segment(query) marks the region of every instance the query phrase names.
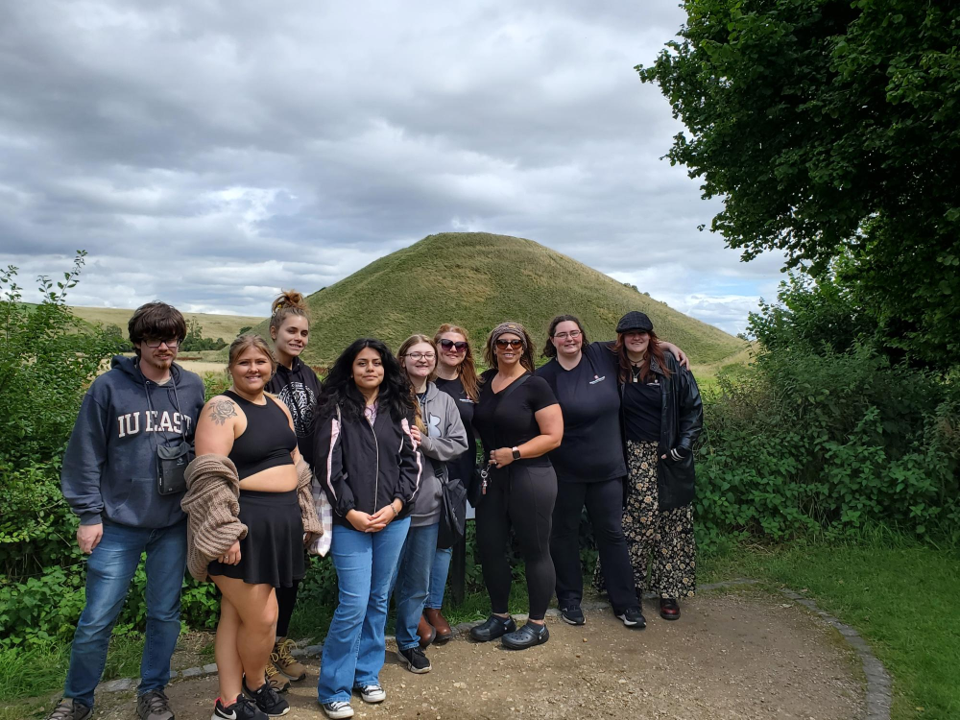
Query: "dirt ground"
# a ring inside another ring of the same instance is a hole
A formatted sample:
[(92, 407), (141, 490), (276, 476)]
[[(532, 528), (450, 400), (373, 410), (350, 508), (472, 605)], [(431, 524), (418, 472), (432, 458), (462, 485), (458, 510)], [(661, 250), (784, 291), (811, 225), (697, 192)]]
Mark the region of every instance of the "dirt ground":
[[(396, 659), (394, 643), (389, 642), (381, 681), (389, 697), (381, 706), (366, 705), (355, 695), (352, 702), (358, 718), (439, 720), (513, 717), (546, 720), (565, 718), (597, 718), (679, 720), (748, 720), (774, 718), (781, 720), (849, 720), (863, 713), (864, 682), (857, 658), (835, 631), (803, 608), (779, 598), (751, 592), (707, 595), (683, 604), (683, 617), (675, 623), (660, 619), (651, 603), (647, 603), (648, 628), (641, 631), (626, 629), (610, 612), (588, 611), (585, 627), (573, 627), (549, 618), (550, 642), (520, 653), (503, 650), (498, 643), (476, 644), (458, 637), (444, 646), (427, 648), (434, 670), (422, 676), (409, 673)], [(217, 691), (217, 679), (213, 677), (173, 682), (167, 690), (180, 720), (208, 720)], [(290, 720), (324, 717), (316, 702), (317, 659), (310, 659), (308, 678), (290, 688)], [(136, 719), (132, 692), (98, 696), (98, 719)]]

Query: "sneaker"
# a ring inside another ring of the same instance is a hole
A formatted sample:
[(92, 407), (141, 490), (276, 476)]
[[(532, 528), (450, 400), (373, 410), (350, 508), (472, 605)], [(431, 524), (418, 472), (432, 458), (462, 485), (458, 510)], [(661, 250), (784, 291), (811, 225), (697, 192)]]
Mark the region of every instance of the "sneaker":
[(169, 701), (164, 692), (156, 689), (144, 693), (137, 698), (137, 714), (141, 720), (174, 720), (174, 714), (170, 707)]
[(289, 712), (289, 703), (279, 695), (275, 689), (265, 679), (261, 687), (254, 691), (250, 689), (244, 675), (243, 680), (243, 689), (246, 694), (264, 714), (270, 717), (281, 717)]
[(503, 618), (496, 615), (491, 615), (485, 622), (480, 625), (471, 628), (470, 633), (472, 639), (478, 642), (485, 642), (499, 638), (507, 633), (516, 631), (516, 625), (512, 617)]
[(354, 717), (354, 711), (349, 702), (341, 701), (335, 701), (328, 703), (321, 703), (321, 707), (329, 719), (333, 720), (340, 720)]
[(211, 720), (266, 720), (266, 715), (258, 709), (256, 705), (248, 698), (241, 694), (238, 695), (235, 703), (229, 706), (224, 706), (220, 698), (216, 700), (214, 713), (211, 717)]
[(618, 614), (617, 617), (622, 620), (622, 621), (626, 627), (641, 629), (646, 628), (646, 621), (642, 613), (640, 608), (635, 607), (633, 608), (629, 608), (622, 613)]
[(676, 599), (672, 598), (662, 598), (660, 601), (660, 616), (666, 620), (675, 620), (679, 619), (681, 614), (679, 605)]
[(374, 704), (382, 702), (386, 699), (386, 693), (380, 685), (369, 685), (358, 688), (361, 698), (365, 703)]
[(585, 624), (585, 617), (580, 606), (578, 605), (572, 605), (567, 607), (561, 607), (560, 610), (561, 619), (569, 624), (576, 626), (581, 626)]
[(266, 680), (277, 693), (286, 693), (290, 687), (291, 682), (278, 668), (272, 661), (267, 663), (266, 668)]
[(93, 709), (71, 698), (64, 698), (45, 720), (84, 720), (90, 717)]
[(417, 646), (403, 650), (398, 650), (397, 654), (400, 659), (406, 666), (409, 671), (416, 674), (423, 674), (428, 672), (432, 669), (432, 665), (421, 648)]
[(288, 638), (281, 638), (275, 645), (273, 653), (271, 655), (271, 661), (282, 674), (294, 681), (298, 681), (303, 680), (306, 676), (306, 667), (292, 656), (292, 651), (296, 646), (295, 642)]
[(501, 642), (503, 647), (512, 650), (520, 650), (535, 646), (546, 642), (549, 638), (549, 633), (545, 624), (539, 624), (528, 622), (524, 626), (513, 632), (504, 635)]

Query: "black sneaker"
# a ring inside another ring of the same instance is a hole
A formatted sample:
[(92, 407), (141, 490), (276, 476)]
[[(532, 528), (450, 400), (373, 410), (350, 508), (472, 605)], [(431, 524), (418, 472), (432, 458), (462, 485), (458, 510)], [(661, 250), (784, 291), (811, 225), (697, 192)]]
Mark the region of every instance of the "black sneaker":
[(241, 694), (237, 696), (236, 702), (229, 706), (224, 706), (220, 698), (216, 700), (214, 713), (211, 717), (211, 720), (266, 720), (266, 715), (257, 708), (253, 701)]
[(47, 716), (46, 720), (85, 720), (91, 716), (93, 709), (71, 698), (63, 698), (56, 708)]
[(504, 635), (501, 642), (504, 648), (515, 650), (521, 650), (545, 643), (549, 638), (549, 633), (545, 624), (539, 624), (528, 622), (518, 630)]
[(496, 615), (491, 615), (485, 622), (478, 626), (471, 628), (470, 633), (472, 640), (479, 642), (486, 642), (499, 638), (507, 633), (516, 631), (516, 625), (512, 617), (503, 618)]
[(269, 717), (277, 717), (285, 715), (289, 712), (289, 704), (285, 699), (281, 698), (279, 694), (266, 679), (259, 689), (255, 691), (251, 690), (246, 683), (246, 679), (244, 675), (243, 680), (243, 688), (248, 697), (254, 702), (259, 710)]
[(585, 624), (585, 617), (579, 604), (566, 607), (561, 607), (559, 610), (562, 620), (567, 623), (576, 626), (581, 626)]
[(406, 666), (409, 671), (416, 674), (423, 674), (431, 671), (432, 666), (422, 649), (418, 646), (413, 647), (405, 650), (399, 649), (397, 654), (400, 659)]
[(622, 613), (618, 614), (617, 617), (621, 619), (625, 626), (630, 628), (643, 629), (646, 627), (646, 621), (642, 613), (640, 608), (635, 607), (633, 608), (629, 608)]

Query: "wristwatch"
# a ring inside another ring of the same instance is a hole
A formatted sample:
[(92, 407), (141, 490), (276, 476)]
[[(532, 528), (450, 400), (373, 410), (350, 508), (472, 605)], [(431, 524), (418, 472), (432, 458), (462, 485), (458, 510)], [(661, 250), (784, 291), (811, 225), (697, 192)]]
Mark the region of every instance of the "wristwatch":
[(517, 446), (512, 447), (512, 454), (513, 460), (517, 460), (521, 459), (521, 455), (519, 450)]

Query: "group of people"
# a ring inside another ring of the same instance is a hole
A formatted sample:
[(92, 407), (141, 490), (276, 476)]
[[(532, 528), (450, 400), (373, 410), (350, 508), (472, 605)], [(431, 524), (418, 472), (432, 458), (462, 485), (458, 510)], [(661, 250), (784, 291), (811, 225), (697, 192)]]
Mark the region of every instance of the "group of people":
[[(272, 345), (254, 333), (239, 336), (229, 348), (230, 389), (204, 403), (203, 380), (173, 363), (187, 327), (178, 310), (159, 301), (138, 308), (128, 325), (136, 357), (115, 357), (111, 369), (93, 381), (83, 403), (63, 461), (62, 492), (81, 522), (76, 537), (87, 562), (86, 603), (75, 634), (63, 699), (47, 720), (84, 720), (91, 715), (96, 686), (104, 669), (109, 639), (140, 557), (146, 551), (146, 637), (136, 709), (141, 720), (173, 720), (165, 689), (179, 629), (179, 600), (184, 572), (215, 583), (222, 597), (214, 650), (220, 682), (211, 720), (258, 720), (288, 713), (284, 690), (307, 675), (287, 635), (306, 561), (305, 548), (327, 547), (338, 577), (339, 599), (322, 650), (317, 699), (329, 719), (350, 718), (352, 693), (371, 704), (387, 697), (380, 681), (391, 595), (395, 606), (397, 657), (411, 673), (431, 671), (425, 648), (453, 637), (441, 610), (456, 529), (451, 488), (466, 488), (476, 511), (477, 548), (491, 605), (488, 619), (470, 630), (471, 639), (519, 651), (548, 641), (545, 613), (555, 593), (563, 621), (584, 625), (579, 540), (580, 517), (586, 508), (600, 555), (595, 582), (609, 597), (615, 615), (629, 628), (643, 628), (642, 598), (646, 589), (657, 594), (662, 618), (679, 619), (679, 601), (695, 592), (695, 550), (691, 505), (694, 489), (693, 447), (703, 423), (699, 392), (680, 349), (658, 339), (646, 314), (630, 311), (616, 325), (616, 341), (589, 343), (580, 321), (570, 314), (553, 318), (542, 355), (550, 360), (537, 369), (532, 338), (521, 324), (506, 321), (493, 329), (481, 349), (487, 370), (479, 375), (470, 340), (464, 328), (444, 323), (433, 336), (415, 334), (393, 352), (378, 339), (360, 338), (343, 351), (322, 382), (300, 358), (309, 341), (310, 323), (302, 295), (290, 290), (273, 302), (269, 329)], [(528, 621), (519, 628), (509, 614), (511, 528), (525, 565), (529, 605)]]

